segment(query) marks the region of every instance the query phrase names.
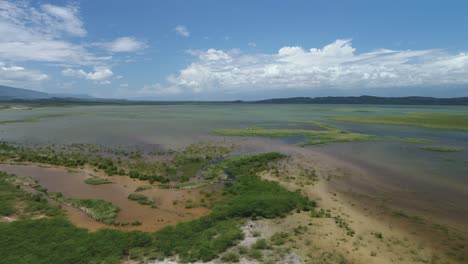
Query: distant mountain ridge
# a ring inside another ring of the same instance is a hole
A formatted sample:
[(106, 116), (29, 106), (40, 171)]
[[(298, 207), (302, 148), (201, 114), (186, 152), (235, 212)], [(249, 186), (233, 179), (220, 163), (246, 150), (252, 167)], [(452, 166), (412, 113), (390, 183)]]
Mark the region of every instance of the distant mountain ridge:
[(89, 105), (104, 104), (102, 105), (111, 104), (128, 105), (137, 104), (141, 105), (180, 104), (221, 104), (225, 103), (236, 104), (326, 104), (349, 104), (404, 105), (468, 105), (468, 97), (442, 98), (414, 96), (402, 97), (383, 97), (363, 95), (364, 96), (340, 96), (318, 97), (302, 97), (280, 98), (252, 101), (244, 101), (240, 100), (230, 101), (158, 101), (148, 101), (134, 100), (97, 98), (84, 94), (50, 94), (26, 89), (16, 88), (0, 85), (0, 101), (7, 102), (38, 104), (85, 104)]
[(18, 88), (0, 85), (0, 100), (37, 100), (41, 99), (62, 98), (66, 98), (89, 99), (93, 99), (93, 97), (86, 94), (54, 94), (36, 91), (28, 89)]
[(468, 97), (445, 98), (423, 97), (418, 96), (398, 97), (382, 97), (363, 95), (365, 96), (351, 96), (347, 97), (343, 96), (325, 97), (303, 97), (281, 98), (263, 100), (255, 101), (255, 103), (268, 104), (368, 104), (391, 105), (468, 105)]
[(25, 89), (17, 88), (6, 86), (0, 85), (0, 98), (1, 100), (22, 99), (44, 99), (52, 97), (49, 94), (42, 92)]

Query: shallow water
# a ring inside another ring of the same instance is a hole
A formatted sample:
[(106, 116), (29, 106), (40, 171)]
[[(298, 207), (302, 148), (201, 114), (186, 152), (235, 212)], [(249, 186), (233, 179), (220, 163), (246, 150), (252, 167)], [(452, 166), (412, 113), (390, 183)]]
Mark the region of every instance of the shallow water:
[[(20, 165), (0, 164), (0, 170), (19, 176), (31, 177), (35, 179), (50, 192), (61, 192), (66, 198), (89, 199), (100, 199), (108, 201), (119, 207), (121, 210), (118, 214), (116, 220), (120, 222), (127, 222), (140, 221), (143, 225), (122, 227), (121, 229), (133, 229), (149, 231), (157, 230), (167, 225), (171, 225), (181, 221), (188, 221), (207, 214), (210, 211), (206, 208), (201, 208), (185, 209), (182, 201), (188, 199), (195, 199), (198, 193), (192, 193), (185, 190), (169, 190), (153, 189), (142, 192), (140, 192), (150, 198), (157, 200), (158, 208), (152, 208), (149, 206), (141, 205), (134, 201), (129, 200), (127, 196), (135, 190), (139, 185), (148, 185), (147, 182), (142, 181), (123, 176), (113, 176), (107, 177), (114, 183), (99, 185), (90, 185), (85, 183), (84, 179), (90, 175), (82, 171), (71, 172), (66, 169), (50, 167), (40, 167), (36, 165)], [(113, 227), (101, 223), (97, 223), (80, 211), (73, 208), (66, 208), (72, 222), (78, 226), (87, 228), (93, 230), (104, 227)], [(178, 199), (181, 203), (176, 206), (172, 202)]]
[[(391, 115), (420, 112), (430, 112), (460, 114), (468, 114), (468, 106), (414, 106), (318, 105), (253, 105), (227, 104), (223, 105), (170, 105), (148, 106), (87, 106), (38, 108), (31, 110), (10, 110), (0, 111), (0, 121), (39, 118), (38, 122), (13, 123), (0, 125), (0, 136), (2, 140), (24, 143), (37, 143), (41, 144), (96, 143), (106, 145), (153, 145), (168, 148), (179, 148), (194, 142), (208, 140), (222, 140), (223, 137), (211, 134), (213, 129), (228, 128), (242, 128), (260, 126), (268, 128), (292, 128), (318, 129), (314, 124), (294, 123), (290, 121), (324, 121), (350, 131), (389, 137), (408, 137), (425, 138), (435, 140), (433, 144), (414, 144), (388, 140), (384, 141), (360, 143), (356, 149), (352, 143), (335, 143), (314, 148), (326, 150), (328, 153), (360, 158), (375, 163), (390, 162), (397, 167), (408, 167), (427, 175), (468, 183), (468, 132), (421, 128), (408, 126), (369, 124), (330, 121), (329, 117), (348, 115)], [(420, 146), (437, 145), (463, 147), (465, 151), (457, 153), (441, 153), (421, 150)], [(299, 144), (304, 137), (291, 137), (277, 140), (290, 144)]]

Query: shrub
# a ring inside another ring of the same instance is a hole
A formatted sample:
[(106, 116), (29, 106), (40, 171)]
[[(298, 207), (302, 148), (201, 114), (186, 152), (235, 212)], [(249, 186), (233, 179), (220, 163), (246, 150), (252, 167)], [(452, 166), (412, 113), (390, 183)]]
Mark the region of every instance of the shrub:
[(240, 258), (238, 254), (234, 252), (231, 252), (227, 253), (221, 257), (221, 260), (226, 263), (235, 263), (239, 262)]
[(270, 247), (265, 239), (260, 239), (256, 241), (252, 246), (252, 248), (262, 250), (269, 249)]
[(112, 183), (111, 181), (107, 179), (94, 176), (93, 177), (87, 178), (83, 181), (86, 183), (91, 185), (95, 185), (108, 184)]
[(270, 239), (272, 244), (277, 246), (282, 245), (286, 243), (289, 237), (290, 236), (286, 233), (281, 232), (279, 233), (275, 233)]
[(131, 200), (138, 202), (139, 204), (146, 205), (153, 205), (154, 203), (155, 202), (151, 200), (146, 196), (142, 194), (136, 193), (132, 193), (128, 195), (128, 199)]
[(260, 261), (263, 259), (263, 255), (262, 252), (256, 249), (251, 249), (247, 252), (247, 256), (253, 259)]

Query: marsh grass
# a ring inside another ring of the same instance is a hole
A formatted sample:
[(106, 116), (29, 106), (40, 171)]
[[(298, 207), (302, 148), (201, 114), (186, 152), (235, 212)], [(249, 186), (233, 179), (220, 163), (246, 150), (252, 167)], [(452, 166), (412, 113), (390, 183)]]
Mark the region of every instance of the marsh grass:
[(399, 141), (407, 143), (421, 144), (425, 144), (432, 143), (435, 141), (429, 139), (417, 138), (400, 138)]
[(86, 183), (92, 185), (97, 185), (108, 184), (113, 183), (109, 180), (104, 178), (93, 176), (94, 177), (87, 178), (83, 181)]
[(212, 131), (214, 134), (226, 136), (251, 136), (274, 137), (303, 136), (307, 137), (308, 141), (304, 144), (313, 145), (324, 144), (334, 142), (344, 142), (367, 141), (378, 139), (375, 136), (366, 134), (356, 133), (340, 129), (331, 125), (322, 122), (308, 121), (293, 121), (295, 122), (308, 123), (316, 125), (325, 130), (292, 129), (269, 129), (258, 127), (242, 129), (220, 129)]
[(409, 115), (395, 116), (339, 116), (331, 118), (336, 121), (340, 121), (364, 123), (379, 124), (402, 125), (430, 128), (444, 129), (468, 131), (468, 116), (466, 115), (451, 114), (433, 113), (414, 113)]
[(457, 148), (442, 146), (427, 146), (425, 147), (421, 147), (421, 149), (422, 149), (430, 151), (439, 152), (459, 152), (464, 150), (461, 148)]
[(108, 224), (112, 224), (117, 216), (117, 214), (120, 210), (120, 208), (107, 201), (95, 199), (74, 199), (68, 198), (70, 199), (66, 199), (66, 203), (67, 203), (74, 207), (78, 208), (97, 221), (99, 221)]
[[(182, 263), (201, 261), (206, 262), (217, 257), (231, 247), (236, 245), (243, 237), (241, 226), (245, 218), (255, 218), (259, 217), (272, 218), (282, 216), (298, 208), (304, 210), (316, 205), (300, 193), (289, 191), (275, 182), (264, 180), (255, 175), (269, 167), (269, 163), (285, 156), (278, 153), (263, 153), (244, 157), (237, 157), (232, 160), (227, 159), (224, 168), (229, 177), (236, 180), (225, 186), (222, 198), (214, 204), (209, 215), (189, 222), (183, 222), (173, 226), (168, 226), (154, 233), (132, 232), (103, 229), (93, 232), (75, 227), (63, 217), (53, 217), (49, 219), (29, 220), (22, 220), (11, 223), (0, 223), (0, 232), (2, 236), (0, 243), (0, 254), (4, 263), (120, 263), (124, 255), (142, 262), (154, 259), (161, 259), (177, 255)], [(113, 221), (118, 209), (108, 202), (99, 200), (68, 200), (58, 193), (49, 193), (48, 195), (67, 201), (103, 220)], [(261, 250), (249, 249), (247, 255), (255, 259), (262, 259)], [(12, 197), (17, 197), (15, 192)]]
[(16, 215), (20, 218), (28, 218), (36, 215), (53, 216), (58, 216), (63, 214), (63, 213), (59, 206), (50, 205), (44, 197), (40, 194), (32, 194), (21, 189), (21, 181), (16, 181), (17, 178), (13, 175), (2, 172), (0, 172), (0, 215), (5, 216)]
[(138, 193), (132, 193), (128, 195), (128, 199), (131, 200), (135, 201), (142, 205), (153, 205), (154, 203), (154, 201), (150, 199), (146, 196), (142, 194)]

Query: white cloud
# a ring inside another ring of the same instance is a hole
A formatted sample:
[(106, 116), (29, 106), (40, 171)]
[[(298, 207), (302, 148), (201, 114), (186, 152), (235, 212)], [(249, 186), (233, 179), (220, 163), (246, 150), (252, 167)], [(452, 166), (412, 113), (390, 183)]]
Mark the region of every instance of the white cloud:
[(47, 16), (42, 15), (42, 19), (45, 19), (54, 28), (60, 29), (73, 35), (82, 37), (86, 35), (87, 33), (83, 27), (83, 23), (78, 16), (79, 9), (75, 6), (71, 6), (63, 7), (47, 4), (42, 5), (42, 9), (54, 19)]
[(182, 25), (179, 25), (174, 28), (174, 29), (177, 34), (184, 37), (189, 37), (190, 35), (190, 33), (186, 26)]
[(111, 69), (103, 66), (101, 67), (96, 67), (94, 68), (94, 72), (85, 72), (84, 70), (80, 69), (77, 70), (68, 68), (68, 69), (63, 70), (62, 73), (64, 76), (73, 77), (83, 78), (83, 79), (95, 81), (101, 81), (102, 84), (106, 84), (110, 83), (110, 82), (106, 80), (113, 76), (113, 73)]
[(133, 52), (141, 50), (145, 48), (146, 48), (146, 44), (143, 42), (136, 39), (132, 37), (120, 37), (111, 42), (99, 43), (97, 45), (101, 46), (112, 52)]
[(26, 68), (14, 65), (6, 65), (0, 61), (0, 82), (9, 84), (13, 83), (35, 83), (49, 79), (48, 75), (41, 72), (27, 69)]
[(38, 8), (33, 7), (29, 2), (18, 1), (16, 2), (4, 0), (0, 2), (0, 59), (8, 61), (33, 61), (48, 62), (81, 65), (98, 65), (112, 58), (108, 56), (104, 57), (96, 56), (87, 50), (83, 44), (76, 44), (68, 40), (66, 36), (72, 36), (81, 37), (86, 35), (86, 31), (83, 27), (83, 24), (78, 15), (79, 9), (74, 6), (57, 6), (48, 4), (42, 5)]
[(250, 47), (255, 48), (257, 46), (255, 42), (249, 42), (248, 45)]
[(143, 90), (155, 93), (176, 93), (189, 92), (193, 93), (210, 92), (227, 92), (232, 93), (250, 91), (260, 91), (294, 89), (314, 90), (328, 88), (341, 89), (395, 87), (440, 86), (468, 84), (468, 53), (451, 54), (441, 50), (392, 50), (382, 49), (356, 55), (356, 49), (352, 47), (351, 40), (338, 40), (322, 48), (312, 48), (308, 50), (298, 46), (280, 48), (277, 53), (269, 54), (243, 54), (238, 51), (227, 51), (212, 49), (204, 51), (188, 51), (197, 58), (176, 75), (170, 75), (166, 86), (149, 86)]
[(137, 91), (137, 95), (142, 96), (150, 96), (161, 95), (174, 94), (178, 94), (182, 92), (182, 90), (176, 86), (166, 87), (161, 86), (159, 83), (155, 83), (157, 84), (147, 85), (143, 85), (145, 86), (141, 89)]

